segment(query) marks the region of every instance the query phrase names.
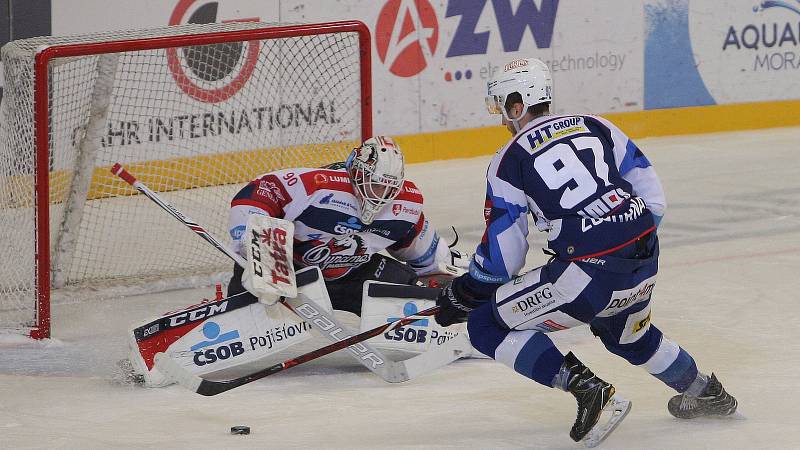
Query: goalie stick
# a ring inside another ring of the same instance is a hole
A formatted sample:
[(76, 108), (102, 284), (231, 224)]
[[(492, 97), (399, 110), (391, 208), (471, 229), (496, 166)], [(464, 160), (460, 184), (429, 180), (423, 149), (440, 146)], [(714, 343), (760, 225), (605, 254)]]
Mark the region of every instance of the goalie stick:
[[(347, 347), (357, 361), (388, 382), (394, 383), (407, 381), (413, 377), (421, 375), (458, 359), (464, 350), (427, 352), (400, 362), (391, 360), (369, 344), (363, 341), (373, 336), (367, 336), (331, 351)], [(284, 298), (281, 303), (300, 317), (313, 325), (312, 328), (327, 339), (336, 344), (351, 337), (353, 333), (313, 300), (301, 294), (294, 298)], [(119, 164), (115, 163), (111, 169), (112, 173), (120, 177), (171, 215), (242, 267), (246, 266), (244, 259), (223, 244), (201, 226), (170, 204), (165, 201), (155, 192), (139, 181)], [(175, 373), (175, 380), (182, 384), (186, 383), (186, 377)], [(435, 315), (435, 307), (424, 311)], [(175, 369), (187, 372), (175, 364)]]

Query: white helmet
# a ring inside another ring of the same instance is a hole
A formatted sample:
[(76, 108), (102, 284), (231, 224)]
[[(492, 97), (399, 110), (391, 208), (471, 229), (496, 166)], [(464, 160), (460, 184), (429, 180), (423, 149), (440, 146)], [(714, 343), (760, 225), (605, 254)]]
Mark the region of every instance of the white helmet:
[(362, 224), (370, 224), (383, 207), (392, 202), (399, 193), (404, 181), (404, 161), (402, 153), (398, 145), (389, 136), (375, 136), (365, 141), (357, 148), (352, 151), (345, 164), (347, 170), (354, 188), (355, 194), (360, 203), (360, 212)]
[(515, 128), (519, 131), (518, 117), (514, 118), (508, 116), (505, 106), (507, 96), (515, 92), (520, 94), (525, 108), (538, 104), (552, 101), (552, 80), (548, 66), (538, 59), (530, 58), (528, 59), (517, 59), (507, 64), (491, 78), (487, 85), (486, 105), (491, 114), (501, 114), (507, 119), (514, 123)]

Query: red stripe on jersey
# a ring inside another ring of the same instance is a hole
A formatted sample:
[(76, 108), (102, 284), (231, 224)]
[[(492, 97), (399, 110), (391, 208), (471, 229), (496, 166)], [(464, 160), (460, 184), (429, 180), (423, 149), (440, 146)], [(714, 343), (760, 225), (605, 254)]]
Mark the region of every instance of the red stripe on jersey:
[(583, 259), (602, 256), (613, 252), (635, 243), (638, 239), (642, 238), (657, 229), (655, 225), (654, 225), (643, 232), (639, 235), (632, 239), (624, 243), (609, 249), (608, 249), (591, 254), (581, 256), (572, 258), (567, 260), (571, 262), (575, 261), (579, 261)]
[(282, 218), (285, 216), (284, 212), (282, 208), (278, 209), (272, 204), (256, 200), (250, 199), (234, 199), (231, 203), (231, 207), (243, 205), (244, 206), (250, 206), (258, 208), (266, 211), (269, 216), (278, 218)]
[(416, 223), (408, 232), (403, 238), (394, 244), (389, 247), (393, 250), (398, 250), (409, 247), (420, 233), (423, 228), (425, 221), (424, 213), (420, 213), (419, 219)]
[(420, 204), (424, 203), (423, 202), (423, 197), (421, 192), (412, 181), (405, 180), (403, 187), (398, 195), (395, 200), (401, 200), (413, 202)]
[(260, 178), (250, 182), (249, 185), (252, 189), (242, 200), (249, 199), (267, 205), (271, 216), (274, 212), (274, 217), (285, 217), (284, 207), (292, 201), (292, 198), (284, 185), (282, 180), (273, 174), (266, 174)]
[(346, 171), (342, 170), (341, 171), (320, 169), (307, 172), (300, 175), (301, 180), (305, 188), (307, 194), (310, 195), (316, 191), (322, 189), (334, 190), (353, 193), (352, 185)]

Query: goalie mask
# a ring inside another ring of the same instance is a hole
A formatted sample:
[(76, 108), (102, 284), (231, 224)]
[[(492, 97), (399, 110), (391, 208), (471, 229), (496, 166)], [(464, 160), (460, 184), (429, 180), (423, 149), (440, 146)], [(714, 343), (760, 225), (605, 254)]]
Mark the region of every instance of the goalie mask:
[(360, 218), (363, 224), (370, 224), (378, 213), (398, 195), (403, 184), (404, 178), (404, 159), (399, 147), (389, 136), (375, 136), (363, 142), (360, 147), (354, 149), (345, 164), (357, 198), (360, 204)]
[[(552, 80), (548, 66), (538, 59), (516, 59), (507, 64), (491, 78), (487, 85), (486, 105), (490, 114), (502, 114), (505, 119), (512, 122), (517, 132), (521, 131), (518, 122), (529, 106), (552, 101)], [(520, 94), (524, 108), (521, 117), (509, 117), (505, 104), (509, 95), (516, 92)]]

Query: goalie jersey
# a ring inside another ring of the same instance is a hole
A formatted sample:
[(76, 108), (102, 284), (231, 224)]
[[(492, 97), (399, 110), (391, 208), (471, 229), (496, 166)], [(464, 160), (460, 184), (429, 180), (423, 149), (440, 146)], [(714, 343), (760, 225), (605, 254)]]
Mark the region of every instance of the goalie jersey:
[(423, 213), (423, 196), (414, 183), (406, 180), (396, 198), (379, 212), (372, 223), (365, 225), (359, 219), (359, 205), (346, 169), (328, 169), (294, 168), (267, 173), (252, 181), (237, 193), (231, 203), (229, 228), (235, 251), (243, 255), (241, 239), (249, 216), (255, 213), (293, 221), (295, 226), (294, 245), (294, 263), (298, 268), (316, 265), (320, 268), (326, 281), (342, 278), (370, 260), (375, 253), (385, 250), (393, 257), (406, 262), (420, 274), (440, 260), (449, 257), (449, 249), (429, 224)]

